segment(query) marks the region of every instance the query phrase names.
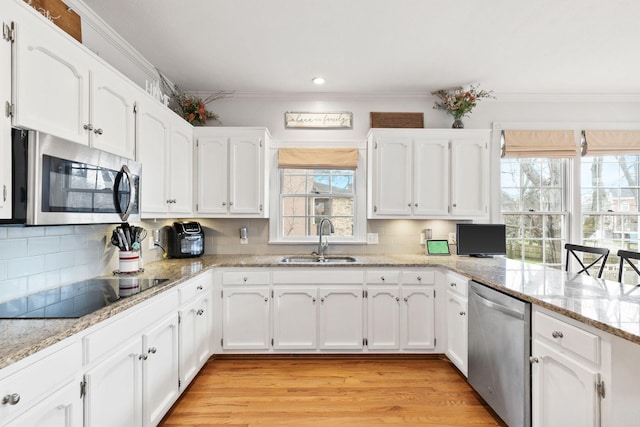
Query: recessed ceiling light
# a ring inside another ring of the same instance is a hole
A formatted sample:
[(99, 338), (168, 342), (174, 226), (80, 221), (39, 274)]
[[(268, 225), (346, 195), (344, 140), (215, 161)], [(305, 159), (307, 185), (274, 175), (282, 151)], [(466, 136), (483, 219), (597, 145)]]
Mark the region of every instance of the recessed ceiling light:
[(325, 82), (325, 78), (321, 77), (317, 76), (319, 77), (314, 77), (312, 80), (313, 83), (317, 85), (323, 85)]

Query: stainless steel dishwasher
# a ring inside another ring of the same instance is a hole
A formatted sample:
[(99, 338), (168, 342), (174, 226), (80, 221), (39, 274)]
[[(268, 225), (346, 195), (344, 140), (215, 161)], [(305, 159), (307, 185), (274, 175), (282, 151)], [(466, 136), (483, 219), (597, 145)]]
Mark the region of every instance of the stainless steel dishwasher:
[(510, 427), (529, 427), (531, 423), (531, 371), (529, 359), (531, 352), (531, 304), (470, 280), (468, 304), (469, 323), (468, 381), (475, 390)]

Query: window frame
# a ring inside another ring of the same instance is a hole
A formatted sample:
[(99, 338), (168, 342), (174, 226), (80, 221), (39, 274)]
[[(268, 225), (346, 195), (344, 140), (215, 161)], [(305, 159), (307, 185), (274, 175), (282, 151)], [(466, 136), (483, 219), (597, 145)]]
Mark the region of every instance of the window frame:
[(277, 141), (272, 141), (271, 150), (271, 158), (269, 196), (270, 205), (269, 236), (268, 244), (318, 244), (318, 236), (284, 236), (283, 231), (281, 185), (281, 172), (278, 166), (278, 148), (303, 146), (306, 148), (358, 148), (358, 165), (354, 172), (354, 196), (353, 236), (340, 236), (328, 235), (327, 239), (330, 244), (366, 244), (367, 219), (366, 214), (366, 199), (367, 195), (366, 186), (367, 175), (366, 164), (367, 154), (365, 141), (337, 141), (333, 142), (325, 141), (321, 142)]

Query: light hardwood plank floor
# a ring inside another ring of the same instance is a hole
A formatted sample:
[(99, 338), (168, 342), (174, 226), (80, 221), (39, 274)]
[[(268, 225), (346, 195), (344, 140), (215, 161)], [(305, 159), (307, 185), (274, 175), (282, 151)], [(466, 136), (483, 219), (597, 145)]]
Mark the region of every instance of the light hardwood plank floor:
[(357, 426), (398, 425), (409, 426), (505, 426), (485, 405), (460, 374), (447, 360), (408, 358), (312, 358), (294, 357), (273, 359), (265, 358), (226, 358), (209, 361), (160, 425), (168, 427), (232, 425), (239, 426)]

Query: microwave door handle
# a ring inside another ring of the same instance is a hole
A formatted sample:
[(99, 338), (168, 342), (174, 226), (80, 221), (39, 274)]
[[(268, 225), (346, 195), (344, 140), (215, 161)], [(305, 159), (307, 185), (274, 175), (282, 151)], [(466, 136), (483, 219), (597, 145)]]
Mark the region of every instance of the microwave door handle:
[(130, 192), (129, 203), (124, 213), (120, 215), (122, 220), (126, 221), (130, 215), (134, 207), (135, 200), (136, 196), (136, 191), (133, 179), (134, 179), (127, 165), (123, 165), (120, 171), (120, 173), (114, 187), (114, 199), (117, 205), (119, 204), (118, 195), (119, 190), (118, 190), (121, 178), (121, 174), (126, 175), (129, 183), (129, 188)]

